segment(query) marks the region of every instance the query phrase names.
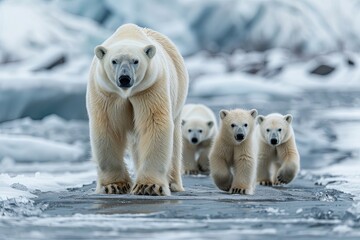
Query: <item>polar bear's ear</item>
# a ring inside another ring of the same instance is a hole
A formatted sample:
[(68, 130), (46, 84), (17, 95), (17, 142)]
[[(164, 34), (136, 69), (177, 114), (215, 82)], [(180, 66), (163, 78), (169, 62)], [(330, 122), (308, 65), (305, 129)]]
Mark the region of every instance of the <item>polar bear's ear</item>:
[(261, 115), (257, 116), (256, 120), (257, 124), (260, 124), (264, 121), (265, 117)]
[(94, 52), (98, 59), (101, 59), (99, 60), (103, 59), (103, 58), (107, 52), (107, 49), (104, 47), (100, 45), (98, 46), (96, 46), (94, 50)]
[(252, 117), (255, 118), (256, 118), (256, 117), (258, 114), (257, 110), (255, 109), (253, 109), (249, 111)]
[(185, 120), (182, 120), (182, 124), (181, 122), (182, 126), (184, 126), (186, 122)]
[(208, 123), (207, 121), (207, 124), (210, 129), (214, 126), (214, 122), (213, 121), (209, 121)]
[(229, 112), (228, 110), (223, 109), (221, 110), (220, 110), (219, 114), (221, 119), (224, 119), (225, 117)]
[(288, 114), (284, 116), (284, 118), (290, 125), (293, 119), (293, 116), (290, 114)]
[(149, 45), (145, 47), (144, 50), (144, 51), (146, 54), (150, 59), (155, 55), (156, 51), (156, 47), (153, 45)]

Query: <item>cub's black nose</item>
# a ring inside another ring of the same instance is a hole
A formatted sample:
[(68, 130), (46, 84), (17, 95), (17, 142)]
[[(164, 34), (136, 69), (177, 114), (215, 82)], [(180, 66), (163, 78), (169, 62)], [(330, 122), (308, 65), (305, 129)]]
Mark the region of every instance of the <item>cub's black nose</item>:
[(236, 136), (236, 140), (241, 141), (239, 140), (243, 140), (245, 136), (243, 135), (245, 134), (237, 134)]
[(132, 86), (131, 80), (130, 76), (126, 75), (121, 75), (119, 79), (120, 86), (118, 87), (124, 88), (128, 88)]
[(191, 141), (192, 143), (196, 144), (198, 141), (198, 139), (196, 138), (192, 138)]
[(273, 137), (270, 141), (272, 145), (274, 145), (278, 144), (278, 140), (274, 138)]

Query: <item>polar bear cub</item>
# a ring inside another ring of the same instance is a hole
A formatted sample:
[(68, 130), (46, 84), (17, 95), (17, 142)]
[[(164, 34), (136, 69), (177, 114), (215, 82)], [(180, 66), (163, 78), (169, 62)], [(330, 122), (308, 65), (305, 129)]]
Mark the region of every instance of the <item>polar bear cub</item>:
[(183, 147), (183, 168), (186, 174), (197, 174), (201, 171), (206, 173), (209, 172), (209, 161), (208, 156), (216, 134), (218, 129), (216, 121), (216, 117), (212, 110), (202, 104), (186, 104), (182, 111), (182, 125)]
[[(182, 57), (174, 44), (165, 36), (155, 31), (132, 24), (125, 24), (118, 28), (116, 32), (95, 49), (95, 55), (90, 70), (90, 77), (87, 88), (87, 105), (90, 127), (90, 136), (93, 159), (98, 163), (97, 193), (124, 194), (130, 192), (137, 195), (170, 195), (170, 191), (184, 191), (181, 176), (181, 153), (182, 149), (181, 128), (181, 113), (188, 91), (188, 74)], [(136, 178), (133, 184), (124, 160), (125, 151), (128, 147), (131, 151), (135, 166)]]
[(296, 176), (300, 167), (300, 158), (295, 141), (294, 131), (291, 124), (293, 119), (292, 115), (288, 114), (284, 116), (278, 113), (274, 113), (266, 116), (259, 115), (257, 118), (256, 136), (258, 147), (258, 158), (257, 181), (262, 185), (271, 185), (286, 184), (292, 181)]
[(216, 137), (215, 142), (210, 153), (210, 172), (216, 186), (222, 190), (227, 191), (232, 194), (253, 194), (255, 189), (256, 177), (256, 153), (253, 144), (253, 130), (255, 123), (255, 119), (257, 115), (257, 110), (253, 109), (249, 111), (241, 109), (234, 110), (221, 110), (220, 112), (221, 124), (219, 132)]

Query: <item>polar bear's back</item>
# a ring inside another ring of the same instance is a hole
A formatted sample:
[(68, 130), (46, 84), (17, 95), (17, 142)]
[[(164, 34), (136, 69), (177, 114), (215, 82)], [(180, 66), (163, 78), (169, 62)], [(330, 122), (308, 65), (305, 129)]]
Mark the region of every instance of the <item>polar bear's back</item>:
[(171, 68), (175, 67), (174, 68), (175, 71), (170, 71), (170, 73), (175, 73), (176, 75), (169, 76), (172, 81), (171, 85), (172, 85), (170, 90), (173, 97), (176, 101), (172, 103), (176, 105), (172, 109), (176, 110), (175, 116), (180, 115), (181, 111), (181, 107), (184, 105), (186, 98), (188, 90), (188, 75), (183, 58), (178, 50), (171, 40), (164, 35), (151, 29), (146, 28), (142, 28), (142, 30), (146, 35), (160, 46), (165, 51), (168, 58), (168, 61), (172, 61), (172, 64), (167, 65)]
[(137, 42), (141, 42), (145, 45), (150, 44), (150, 42), (146, 35), (140, 27), (134, 24), (125, 24), (121, 26), (120, 26), (114, 33), (101, 44), (104, 46), (110, 46), (120, 41), (125, 40), (134, 40)]

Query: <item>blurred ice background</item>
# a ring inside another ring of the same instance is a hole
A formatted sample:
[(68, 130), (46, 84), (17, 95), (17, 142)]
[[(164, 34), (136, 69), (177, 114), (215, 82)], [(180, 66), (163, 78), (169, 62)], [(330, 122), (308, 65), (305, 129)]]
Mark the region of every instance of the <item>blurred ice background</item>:
[[(317, 183), (353, 194), (355, 200), (360, 200), (359, 179), (360, 161), (359, 157), (360, 103), (359, 95), (360, 91), (360, 14), (360, 1), (354, 0), (301, 1), (279, 0), (199, 0), (195, 1), (185, 0), (120, 0), (75, 0), (71, 1), (55, 0), (0, 0), (0, 201), (0, 214), (8, 214), (4, 207), (7, 201), (27, 202), (36, 197), (36, 191), (58, 191), (91, 183), (96, 179), (95, 166), (89, 160), (89, 152), (87, 118), (85, 106), (85, 95), (88, 71), (94, 47), (102, 42), (121, 24), (130, 22), (162, 32), (173, 40), (184, 55), (190, 76), (189, 98), (209, 103), (213, 108), (241, 106), (237, 99), (243, 99), (247, 108), (252, 103), (260, 105), (274, 98), (297, 99), (296, 106), (289, 108), (302, 120), (294, 123), (302, 153), (311, 153), (321, 147), (314, 162), (319, 161), (316, 169), (306, 169), (302, 174), (314, 174), (320, 177)], [(302, 112), (301, 99), (306, 100), (311, 111)], [(327, 160), (335, 156), (343, 161)], [(310, 123), (304, 122), (307, 118), (311, 119)]]

